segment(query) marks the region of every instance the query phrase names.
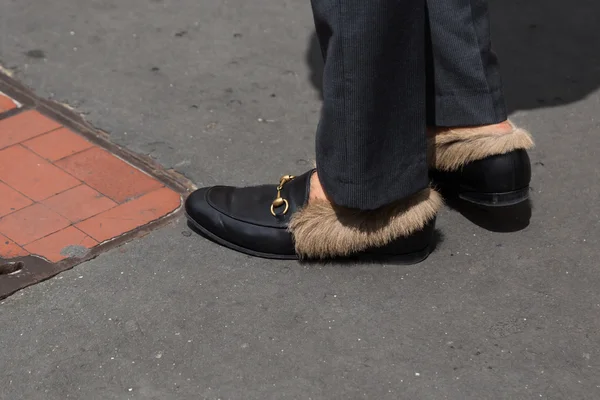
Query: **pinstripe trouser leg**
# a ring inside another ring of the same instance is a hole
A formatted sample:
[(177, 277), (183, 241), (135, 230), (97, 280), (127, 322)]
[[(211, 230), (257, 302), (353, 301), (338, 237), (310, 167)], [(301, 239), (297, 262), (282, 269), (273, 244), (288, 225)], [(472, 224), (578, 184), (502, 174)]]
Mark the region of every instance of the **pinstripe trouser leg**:
[(507, 115), (502, 90), (502, 84), (496, 56), (492, 50), (490, 35), (490, 26), (488, 12), (488, 0), (427, 0), (427, 11), (430, 36), (428, 46), (428, 121), (431, 125), (442, 126), (472, 126), (498, 123), (507, 120)]
[(367, 210), (374, 209), (414, 194), (428, 185), (425, 135), (426, 122), (439, 126), (469, 126), (497, 123), (507, 119), (496, 56), (491, 49), (487, 0), (312, 0), (317, 33), (325, 61), (323, 84), (324, 106), (317, 133), (316, 151), (319, 176), (326, 192), (337, 205)]
[(317, 33), (325, 61), (323, 81), (324, 104), (317, 133), (316, 150), (319, 176), (326, 193), (338, 205), (365, 210), (374, 209), (409, 196), (427, 187), (428, 173), (426, 156), (425, 55), (425, 0), (312, 0)]

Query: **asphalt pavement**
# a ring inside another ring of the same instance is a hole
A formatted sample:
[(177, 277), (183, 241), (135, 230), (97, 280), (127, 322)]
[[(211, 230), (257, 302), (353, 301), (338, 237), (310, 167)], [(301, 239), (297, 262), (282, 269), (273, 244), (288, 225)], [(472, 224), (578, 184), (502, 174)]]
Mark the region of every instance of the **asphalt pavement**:
[[(448, 207), (438, 217), (440, 239), (436, 250), (427, 261), (414, 266), (370, 265), (313, 265), (257, 259), (237, 254), (192, 235), (182, 219), (45, 282), (24, 290), (0, 302), (0, 399), (448, 399), (600, 399), (600, 248), (599, 244), (600, 58), (596, 19), (600, 6), (591, 0), (579, 0), (577, 7), (553, 0), (492, 1), (493, 32), (502, 67), (512, 120), (533, 132), (537, 145), (533, 152), (532, 213), (497, 217), (498, 226)], [(218, 183), (243, 185), (277, 181), (281, 174), (305, 172), (314, 157), (314, 134), (320, 111), (319, 65), (309, 1), (292, 0), (55, 0), (0, 0), (0, 64), (39, 95), (72, 106), (119, 145), (150, 156), (167, 168), (174, 168), (200, 186)]]

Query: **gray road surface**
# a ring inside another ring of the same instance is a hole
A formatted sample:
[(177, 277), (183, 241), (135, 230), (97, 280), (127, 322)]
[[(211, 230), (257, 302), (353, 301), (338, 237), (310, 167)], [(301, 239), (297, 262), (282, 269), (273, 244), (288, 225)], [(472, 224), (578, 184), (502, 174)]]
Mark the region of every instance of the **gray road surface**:
[[(535, 133), (533, 207), (530, 226), (517, 232), (491, 232), (471, 222), (458, 212), (447, 208), (437, 220), (443, 239), (427, 262), (411, 267), (376, 265), (312, 265), (255, 259), (239, 255), (190, 235), (183, 219), (0, 303), (0, 399), (455, 399), (600, 399), (600, 321), (599, 170), (600, 42), (594, 22), (600, 8), (593, 0), (582, 0), (571, 10), (563, 2), (546, 0), (510, 1), (493, 0), (494, 33), (501, 58), (512, 119)], [(72, 105), (98, 127), (111, 133), (114, 141), (185, 174), (199, 186), (216, 183), (249, 184), (276, 180), (284, 173), (303, 173), (313, 157), (313, 137), (319, 114), (318, 67), (308, 0), (55, 0), (0, 0), (0, 62), (39, 94)]]

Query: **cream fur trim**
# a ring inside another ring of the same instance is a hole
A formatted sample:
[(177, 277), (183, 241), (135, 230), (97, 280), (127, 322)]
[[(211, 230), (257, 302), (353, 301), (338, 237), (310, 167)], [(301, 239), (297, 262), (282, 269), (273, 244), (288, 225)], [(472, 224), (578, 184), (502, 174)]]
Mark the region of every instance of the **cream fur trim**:
[(346, 256), (369, 249), (383, 246), (398, 238), (407, 236), (422, 229), (429, 221), (433, 219), (443, 203), (441, 196), (433, 189), (425, 189), (408, 199), (382, 208), (374, 211), (363, 211), (334, 206), (326, 201), (315, 201), (310, 203), (293, 215), (288, 228), (294, 238), (297, 254), (302, 258), (321, 259)]
[(446, 171), (453, 171), (470, 162), (486, 158), (490, 156), (508, 153), (515, 150), (522, 149), (526, 150), (532, 148), (534, 144), (532, 137), (528, 132), (513, 125), (513, 131), (509, 134), (498, 134), (494, 132), (483, 132), (479, 130), (467, 129), (457, 129), (442, 133), (429, 138), (428, 148), (429, 154), (430, 166), (436, 169)]

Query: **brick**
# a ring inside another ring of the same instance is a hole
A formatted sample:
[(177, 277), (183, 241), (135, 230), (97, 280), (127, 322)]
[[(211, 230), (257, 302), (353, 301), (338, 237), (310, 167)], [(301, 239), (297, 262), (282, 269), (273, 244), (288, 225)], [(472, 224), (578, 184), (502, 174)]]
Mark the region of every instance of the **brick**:
[(0, 120), (0, 149), (19, 143), (61, 127), (59, 123), (44, 116), (38, 112), (33, 110), (29, 110), (6, 119)]
[(81, 185), (42, 201), (42, 203), (54, 211), (69, 219), (73, 223), (82, 221), (116, 206), (116, 203), (95, 190), (86, 185)]
[(11, 240), (0, 234), (0, 257), (4, 259), (9, 259), (23, 256), (27, 256), (29, 253), (22, 248), (16, 244)]
[(75, 226), (96, 240), (102, 242), (119, 236), (138, 227), (158, 219), (170, 213), (178, 208), (181, 203), (180, 195), (168, 188), (162, 188), (129, 202), (116, 207), (80, 223)]
[(163, 186), (160, 182), (121, 160), (104, 150), (97, 147), (93, 148), (66, 158), (57, 162), (58, 166), (118, 203), (122, 203), (159, 188)]
[(51, 262), (57, 262), (70, 257), (68, 252), (74, 252), (83, 255), (86, 253), (85, 249), (90, 249), (96, 246), (98, 243), (87, 235), (74, 227), (71, 226), (45, 237), (26, 246), (25, 249), (31, 253), (45, 258)]
[(11, 213), (19, 210), (27, 206), (32, 204), (32, 201), (25, 196), (10, 187), (2, 182), (0, 182), (0, 217)]
[(3, 112), (8, 111), (12, 109), (17, 108), (17, 106), (13, 100), (7, 96), (1, 93), (0, 94), (0, 113)]
[(0, 233), (11, 239), (17, 244), (22, 246), (37, 240), (65, 228), (71, 223), (65, 218), (41, 204), (35, 204), (31, 206), (15, 212), (0, 219)]
[(44, 199), (80, 184), (79, 181), (22, 146), (18, 145), (0, 151), (0, 179), (10, 186), (31, 199), (39, 201)]
[(94, 145), (79, 135), (65, 128), (61, 128), (45, 134), (23, 143), (23, 145), (42, 157), (51, 161), (55, 161), (87, 149)]

